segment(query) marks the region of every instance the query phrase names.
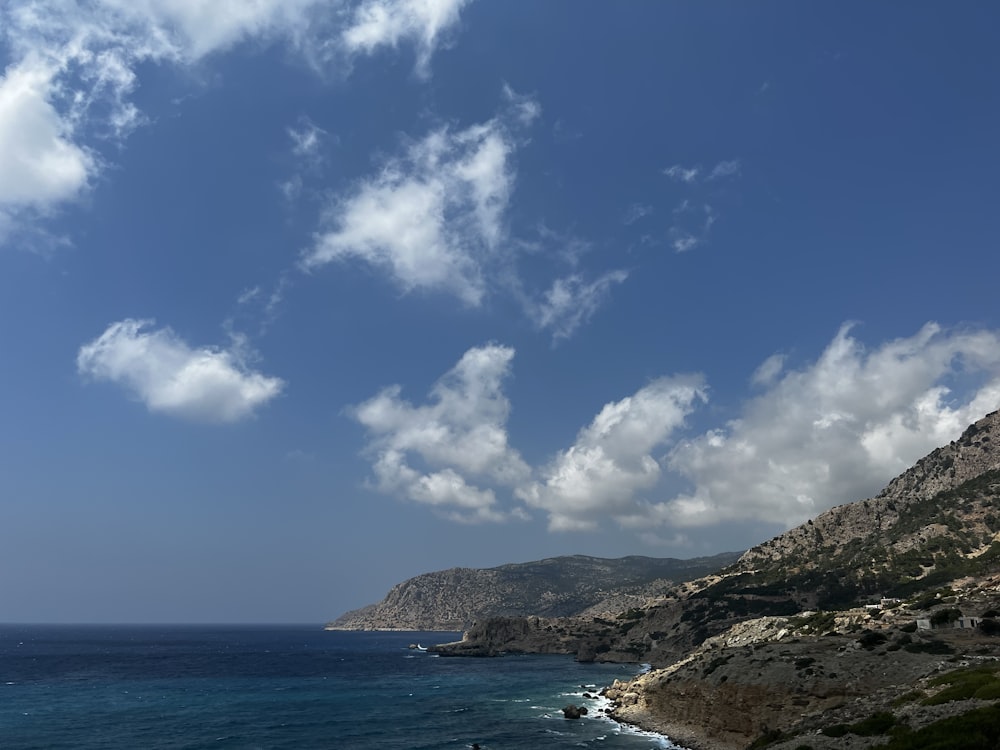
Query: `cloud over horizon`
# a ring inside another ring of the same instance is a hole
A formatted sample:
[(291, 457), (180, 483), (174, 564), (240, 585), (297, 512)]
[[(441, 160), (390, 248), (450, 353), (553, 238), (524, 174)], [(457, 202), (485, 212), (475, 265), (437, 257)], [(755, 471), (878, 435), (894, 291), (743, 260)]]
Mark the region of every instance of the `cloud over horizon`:
[[(413, 407), (401, 399), (399, 386), (388, 388), (351, 411), (367, 429), (378, 490), (442, 508), (456, 508), (454, 518), (464, 521), (495, 521), (511, 517), (499, 509), (496, 489), (509, 491), (529, 509), (546, 513), (551, 531), (592, 531), (609, 523), (647, 536), (657, 529), (676, 530), (727, 522), (753, 521), (794, 526), (835, 505), (868, 497), (933, 449), (957, 437), (967, 425), (1000, 406), (1000, 332), (985, 330), (948, 330), (930, 322), (912, 336), (887, 342), (869, 350), (851, 335), (852, 326), (846, 323), (815, 361), (786, 371), (786, 355), (769, 356), (748, 380), (757, 393), (744, 400), (738, 417), (696, 436), (683, 437), (688, 418), (709, 401), (708, 383), (700, 374), (659, 377), (629, 396), (606, 404), (568, 447), (544, 464), (532, 469), (509, 443), (505, 425), (510, 406), (501, 386), (509, 372), (514, 350), (496, 345), (470, 349), (456, 367), (435, 385), (429, 406)], [(689, 482), (692, 490), (664, 498), (663, 483)], [(965, 390), (950, 390), (954, 379), (976, 383)], [(416, 470), (407, 456), (418, 458), (427, 468)]]
[[(957, 437), (965, 427), (1000, 406), (1000, 332), (984, 330), (948, 330), (930, 322), (913, 336), (892, 340), (869, 351), (851, 335), (852, 325), (845, 324), (815, 362), (783, 373), (785, 357), (770, 356), (754, 374), (753, 383), (764, 390), (744, 403), (740, 415), (725, 425), (678, 444), (667, 457), (668, 469), (692, 482), (693, 490), (650, 508), (650, 518), (673, 526), (699, 526), (726, 520), (753, 519), (793, 526), (835, 505), (869, 497), (931, 450)], [(969, 390), (951, 390), (952, 380), (975, 381)]]

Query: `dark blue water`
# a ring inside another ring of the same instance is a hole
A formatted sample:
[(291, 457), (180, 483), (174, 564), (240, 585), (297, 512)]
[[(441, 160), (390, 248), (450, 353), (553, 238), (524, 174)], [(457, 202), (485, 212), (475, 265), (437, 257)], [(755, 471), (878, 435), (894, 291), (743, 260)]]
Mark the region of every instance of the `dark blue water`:
[[(431, 643), (458, 638), (458, 634), (324, 632), (317, 627), (0, 626), (0, 746), (1, 750), (144, 748), (324, 748), (354, 750), (425, 750), (469, 748), (474, 741), (486, 750), (545, 748), (647, 749), (672, 747), (665, 739), (633, 733), (598, 715), (599, 701), (581, 695), (636, 672), (636, 668), (617, 665), (581, 665), (564, 656), (513, 656), (494, 659), (442, 658), (407, 648), (412, 643)], [(562, 718), (561, 708), (569, 702), (589, 706), (592, 715), (576, 722)]]

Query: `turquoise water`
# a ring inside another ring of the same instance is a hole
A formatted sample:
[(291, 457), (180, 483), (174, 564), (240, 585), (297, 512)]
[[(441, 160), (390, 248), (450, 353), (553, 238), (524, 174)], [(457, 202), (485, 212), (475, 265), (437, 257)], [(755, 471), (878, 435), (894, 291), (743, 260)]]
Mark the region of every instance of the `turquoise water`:
[[(0, 747), (4, 750), (118, 748), (343, 748), (347, 750), (425, 750), (469, 748), (475, 742), (485, 750), (537, 748), (601, 748), (607, 750), (673, 747), (666, 739), (634, 733), (598, 715), (601, 702), (581, 695), (636, 673), (635, 666), (578, 664), (568, 657), (512, 656), (495, 659), (443, 658), (407, 648), (412, 643), (433, 643), (457, 638), (459, 634), (326, 632), (317, 627), (158, 627), (0, 626)], [(592, 715), (575, 722), (562, 718), (561, 708), (570, 702), (589, 707)]]

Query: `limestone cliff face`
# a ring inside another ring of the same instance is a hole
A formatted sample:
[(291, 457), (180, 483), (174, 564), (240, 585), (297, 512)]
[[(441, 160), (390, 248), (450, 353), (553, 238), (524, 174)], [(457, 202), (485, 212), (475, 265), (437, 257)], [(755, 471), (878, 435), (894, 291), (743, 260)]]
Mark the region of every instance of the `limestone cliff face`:
[(430, 630), (449, 631), (466, 630), (474, 623), (488, 618), (516, 616), (571, 617), (584, 612), (617, 611), (622, 605), (643, 606), (658, 598), (675, 582), (693, 579), (731, 563), (739, 555), (727, 554), (689, 560), (663, 559), (634, 556), (617, 559), (607, 559), (584, 556), (560, 557), (487, 569), (455, 568), (417, 576), (395, 586), (380, 603), (347, 613), (328, 625), (329, 629), (362, 630)]

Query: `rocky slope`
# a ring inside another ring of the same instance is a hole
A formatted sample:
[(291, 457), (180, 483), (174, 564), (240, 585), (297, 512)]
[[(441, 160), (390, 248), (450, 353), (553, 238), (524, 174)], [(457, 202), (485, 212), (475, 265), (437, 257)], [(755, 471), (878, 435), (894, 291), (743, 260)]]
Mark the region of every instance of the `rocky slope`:
[(414, 577), (392, 588), (382, 602), (346, 613), (327, 625), (327, 629), (348, 630), (403, 630), (454, 631), (467, 629), (477, 622), (493, 617), (527, 616), (570, 617), (586, 612), (591, 615), (645, 605), (658, 599), (674, 584), (700, 577), (736, 561), (738, 553), (725, 554), (687, 560), (633, 556), (617, 559), (607, 559), (584, 556), (557, 557), (529, 563), (510, 564), (488, 569), (455, 568)]
[[(550, 620), (536, 618), (483, 622), (459, 643), (441, 647), (442, 653), (486, 655), (513, 651), (575, 653), (577, 658), (648, 662), (658, 669), (609, 691), (618, 717), (707, 748), (774, 747), (790, 750), (805, 747), (868, 747), (884, 743), (892, 727), (894, 748), (925, 747), (926, 733), (954, 731), (955, 722), (993, 722), (1000, 733), (1000, 705), (993, 707), (1000, 694), (1000, 589), (1000, 413), (993, 413), (968, 428), (960, 439), (931, 453), (872, 498), (840, 507), (751, 550), (729, 569), (675, 587), (658, 602), (608, 616)], [(935, 703), (946, 674), (977, 666), (994, 672), (967, 677), (986, 692)], [(960, 631), (953, 627), (958, 616), (981, 618), (980, 627)], [(894, 597), (885, 609), (864, 604)], [(943, 628), (918, 631), (918, 621)], [(968, 713), (980, 707), (987, 696), (986, 713)]]
[[(988, 415), (966, 429), (958, 440), (935, 450), (897, 478), (874, 498), (835, 507), (803, 525), (749, 550), (739, 561), (740, 570), (774, 569), (784, 572), (829, 567), (824, 555), (841, 554), (862, 540), (885, 534), (907, 517), (922, 516), (921, 509), (912, 509), (913, 505), (924, 504), (938, 496), (986, 473), (1000, 469), (1000, 410)], [(938, 533), (937, 529), (912, 528), (908, 537), (894, 539), (894, 551), (901, 552), (920, 547), (927, 533)], [(942, 516), (946, 518), (950, 509), (947, 504), (942, 504)]]

